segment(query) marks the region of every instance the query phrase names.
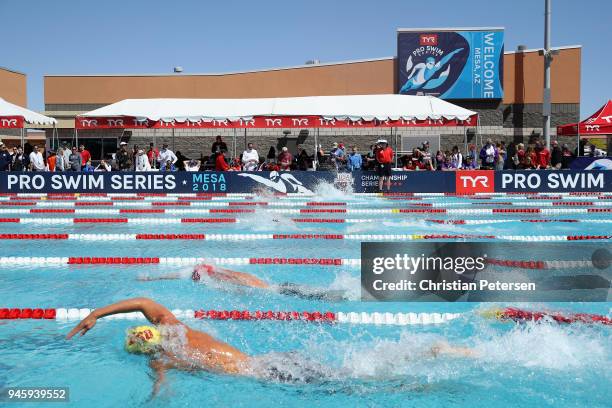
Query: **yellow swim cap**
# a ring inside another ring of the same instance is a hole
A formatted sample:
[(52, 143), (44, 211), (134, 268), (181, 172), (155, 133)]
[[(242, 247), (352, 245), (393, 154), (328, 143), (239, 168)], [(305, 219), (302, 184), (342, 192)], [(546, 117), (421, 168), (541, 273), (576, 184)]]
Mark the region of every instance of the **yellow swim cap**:
[(138, 353), (147, 354), (155, 351), (161, 343), (161, 336), (159, 330), (153, 326), (148, 326), (143, 326), (133, 327), (127, 330), (127, 333), (125, 345), (126, 351), (133, 353)]

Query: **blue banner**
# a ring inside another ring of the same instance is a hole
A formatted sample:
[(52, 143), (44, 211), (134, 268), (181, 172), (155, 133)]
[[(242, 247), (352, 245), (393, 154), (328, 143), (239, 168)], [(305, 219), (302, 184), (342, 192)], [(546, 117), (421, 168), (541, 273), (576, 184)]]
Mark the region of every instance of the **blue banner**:
[[(332, 185), (337, 189), (356, 192), (378, 192), (379, 177), (375, 172), (359, 171), (349, 173), (294, 171), (290, 172), (117, 172), (84, 173), (76, 172), (0, 172), (0, 193), (211, 193), (249, 193), (261, 190), (280, 193), (316, 193), (321, 184)], [(412, 193), (456, 193), (465, 194), (503, 192), (612, 192), (612, 171), (593, 170), (525, 171), (507, 171), (477, 170), (470, 171), (427, 172), (401, 171), (393, 172), (391, 178), (391, 192)]]
[(570, 167), (571, 169), (582, 170), (586, 169), (589, 170), (612, 170), (612, 157), (577, 157), (571, 162)]
[(504, 34), (503, 30), (488, 30), (484, 31), (398, 31), (398, 73), (399, 93), (410, 95), (431, 95), (446, 99), (499, 99), (503, 97), (503, 72)]

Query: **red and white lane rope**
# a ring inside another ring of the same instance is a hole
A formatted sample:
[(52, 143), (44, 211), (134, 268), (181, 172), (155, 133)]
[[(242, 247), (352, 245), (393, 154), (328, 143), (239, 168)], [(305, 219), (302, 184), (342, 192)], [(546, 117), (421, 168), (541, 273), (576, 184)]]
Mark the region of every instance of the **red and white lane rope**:
[(7, 265), (15, 266), (20, 265), (54, 266), (83, 265), (146, 265), (157, 264), (161, 265), (192, 266), (204, 263), (220, 265), (284, 265), (307, 266), (358, 266), (362, 263), (360, 259), (331, 258), (292, 258), (270, 257), (232, 258), (204, 257), (107, 257), (82, 256), (84, 257), (0, 257), (0, 266)]
[(371, 241), (403, 241), (441, 239), (471, 239), (517, 241), (537, 242), (546, 241), (608, 240), (612, 239), (612, 235), (483, 235), (461, 234), (430, 234), (426, 235), (406, 234), (286, 234), (192, 234), (185, 233), (179, 234), (65, 234), (61, 233), (25, 234), (1, 233), (0, 240), (64, 240), (87, 241), (120, 241), (143, 240), (193, 240), (226, 241), (280, 240), (348, 240)]
[[(193, 266), (204, 263), (210, 264), (243, 266), (248, 265), (265, 265), (302, 266), (306, 267), (315, 266), (338, 266), (359, 267), (362, 259), (356, 258), (291, 258), (269, 257), (234, 258), (228, 257), (224, 258), (212, 257), (114, 257), (84, 256), (82, 257), (0, 257), (0, 267), (6, 265), (11, 267), (24, 265), (47, 266), (67, 266), (74, 265), (78, 266), (101, 265), (160, 265)], [(487, 264), (504, 267), (536, 270), (559, 269), (586, 268), (593, 266), (592, 261), (588, 260), (519, 260), (487, 258)]]
[(475, 225), (501, 223), (515, 222), (530, 223), (612, 223), (612, 219), (514, 219), (508, 218), (510, 219), (428, 219), (425, 221), (440, 224), (463, 225)]
[(490, 209), (480, 208), (398, 208), (342, 209), (338, 208), (330, 209), (312, 209), (308, 208), (300, 209), (285, 209), (267, 208), (258, 210), (245, 208), (191, 208), (187, 209), (169, 208), (92, 208), (18, 208), (0, 208), (0, 214), (122, 214), (171, 214), (175, 215), (194, 214), (230, 214), (253, 213), (260, 211), (268, 213), (285, 214), (330, 214), (338, 215), (343, 214), (370, 214), (374, 215), (405, 214), (429, 214), (474, 215), (511, 214), (538, 214), (551, 215), (574, 214), (607, 213), (612, 213), (612, 207), (572, 208), (494, 208)]
[[(178, 319), (194, 319), (244, 321), (260, 321), (264, 320), (285, 321), (297, 321), (321, 323), (371, 324), (376, 325), (395, 325), (399, 326), (416, 325), (441, 324), (468, 315), (459, 313), (427, 313), (355, 312), (285, 311), (209, 310), (175, 309), (171, 311)], [(483, 313), (484, 317), (490, 315), (499, 320), (511, 320), (517, 322), (554, 322), (562, 324), (570, 324), (574, 323), (612, 325), (612, 321), (609, 317), (595, 314), (530, 311), (513, 308), (506, 308)], [(62, 321), (76, 321), (81, 320), (88, 316), (94, 309), (84, 308), (0, 308), (0, 319), (5, 320), (40, 319)], [(139, 312), (132, 312), (103, 317), (107, 320), (146, 320), (145, 316)]]

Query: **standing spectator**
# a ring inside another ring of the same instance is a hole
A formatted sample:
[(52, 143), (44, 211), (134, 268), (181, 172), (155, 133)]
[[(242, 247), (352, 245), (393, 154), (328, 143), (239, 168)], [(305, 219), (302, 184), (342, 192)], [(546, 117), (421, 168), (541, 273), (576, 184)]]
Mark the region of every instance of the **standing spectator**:
[(229, 171), (230, 167), (226, 161), (225, 157), (226, 151), (224, 150), (220, 150), (217, 154), (215, 161), (215, 170), (218, 171)]
[(160, 164), (160, 170), (163, 165), (165, 168), (165, 164), (169, 159), (173, 165), (177, 162), (178, 159), (172, 150), (168, 149), (168, 144), (164, 143), (161, 150), (160, 151), (157, 159)]
[(30, 153), (29, 157), (30, 167), (31, 171), (43, 171), (46, 169), (45, 162), (39, 147), (38, 146), (34, 146), (33, 151)]
[(333, 152), (330, 156), (332, 161), (335, 165), (337, 170), (342, 170), (347, 164), (347, 157), (344, 144), (340, 143), (338, 146), (335, 142), (334, 144), (335, 148), (334, 147)]
[(71, 148), (65, 142), (63, 145), (63, 151), (64, 161), (63, 159), (64, 166), (64, 170), (67, 171), (70, 169), (70, 162)]
[(501, 142), (497, 144), (497, 159), (495, 167), (495, 170), (503, 170), (506, 158), (506, 155), (505, 144)]
[(139, 172), (144, 171), (150, 171), (151, 167), (147, 156), (142, 149), (139, 149), (136, 156), (135, 161), (135, 171)]
[(547, 150), (541, 141), (537, 141), (535, 145), (535, 159), (534, 164), (536, 169), (546, 169), (550, 167), (551, 155), (548, 149)]
[(428, 141), (424, 141), (422, 144), (422, 149), (420, 150), (421, 154), (421, 160), (424, 164), (429, 158), (429, 161), (433, 161), (431, 153), (429, 149), (430, 149), (430, 145)]
[(498, 159), (498, 151), (496, 147), (493, 143), (490, 137), (482, 148), (480, 152), (481, 165), (481, 169), (485, 169), (492, 170), (494, 169)]
[(535, 164), (537, 160), (537, 158), (535, 152), (532, 147), (529, 146), (525, 151), (523, 156), (523, 160), (519, 166), (520, 169), (524, 169), (527, 170), (531, 169), (535, 169)]
[(361, 170), (363, 162), (362, 161), (362, 157), (360, 153), (358, 153), (356, 146), (352, 146), (351, 152), (348, 157), (348, 169), (351, 171)]
[(563, 154), (561, 148), (560, 148), (557, 140), (553, 140), (552, 143), (551, 161), (550, 163), (552, 168), (555, 169), (561, 169), (562, 167), (562, 156)]
[(296, 165), (298, 170), (303, 171), (307, 171), (310, 166), (311, 159), (309, 155), (307, 154), (306, 150), (299, 146), (298, 150), (298, 154), (296, 160)]
[(293, 157), (286, 146), (284, 146), (281, 150), (281, 152), (278, 157), (278, 161), (281, 170), (290, 170), (292, 162), (293, 162)]
[(372, 144), (371, 146), (370, 144), (370, 149), (366, 156), (366, 163), (364, 167), (367, 170), (374, 170), (376, 167), (376, 159), (374, 151), (375, 146)]
[(526, 160), (526, 153), (525, 148), (523, 143), (519, 143), (517, 146), (517, 150), (516, 154), (518, 162), (517, 164), (516, 162), (517, 169), (519, 168), (523, 168), (524, 165)]
[(390, 191), (391, 185), (391, 171), (394, 154), (393, 150), (390, 147), (385, 139), (381, 139), (377, 141), (378, 147), (376, 151), (376, 158), (378, 162), (377, 171), (379, 178), (379, 191), (382, 192), (384, 183), (386, 178), (387, 191)]
[(7, 146), (4, 143), (0, 142), (0, 171), (10, 171), (11, 169), (12, 163), (12, 159), (11, 155), (8, 150)]
[(571, 162), (573, 161), (575, 157), (573, 153), (569, 150), (569, 146), (567, 144), (563, 144), (562, 148), (561, 167), (563, 169), (569, 169), (570, 167)]
[(189, 158), (185, 156), (179, 151), (176, 152), (177, 161), (175, 165), (179, 171), (185, 171), (184, 162), (189, 161)]
[(254, 149), (253, 143), (248, 143), (247, 148), (242, 155), (242, 164), (243, 170), (248, 171), (255, 171), (259, 165), (259, 157), (258, 153), (256, 149)]
[(47, 160), (48, 171), (53, 172), (57, 171), (56, 170), (57, 158), (56, 153), (52, 150), (51, 150), (48, 155)]
[(461, 169), (463, 165), (463, 157), (460, 151), (459, 150), (458, 146), (455, 145), (452, 150), (451, 161), (451, 165), (453, 169)]
[(440, 170), (442, 169), (442, 165), (445, 161), (445, 157), (444, 153), (440, 150), (438, 150), (435, 157), (435, 166), (436, 170)]
[(320, 167), (320, 164), (325, 162), (326, 158), (325, 159), (325, 154), (323, 148), (321, 144), (319, 144), (316, 154), (317, 162), (317, 163)]
[(211, 153), (215, 154), (220, 152), (223, 151), (227, 152), (228, 150), (227, 146), (225, 142), (223, 142), (222, 138), (219, 134), (218, 136), (217, 134), (215, 142), (212, 145), (211, 149)]
[(69, 157), (69, 166), (71, 171), (77, 171), (77, 172), (81, 171), (82, 157), (75, 146), (72, 147), (72, 152)]
[(139, 149), (138, 145), (134, 145), (131, 154), (131, 158), (133, 165), (134, 166), (132, 170), (135, 170), (136, 168), (136, 159), (138, 155), (140, 149)]
[(82, 162), (82, 166), (85, 166), (87, 162), (91, 160), (91, 155), (89, 151), (85, 149), (85, 147), (82, 143), (79, 148), (79, 149), (81, 156)]
[(157, 164), (156, 161), (158, 154), (159, 156), (159, 151), (156, 147), (155, 149), (154, 143), (151, 142), (149, 148), (147, 152), (147, 156), (149, 161), (150, 167), (153, 169), (157, 168)]
[(97, 172), (102, 171), (111, 171), (111, 167), (105, 160), (101, 160), (99, 164), (99, 165), (93, 170)]
[(514, 142), (511, 142), (508, 146), (507, 150), (506, 157), (507, 158), (504, 164), (504, 169), (515, 170), (516, 170), (518, 163), (517, 151), (516, 146)]
[(29, 165), (27, 157), (25, 155), (21, 146), (16, 147), (18, 148), (14, 148), (14, 153), (12, 159), (11, 171), (24, 171)]
[(475, 144), (469, 144), (468, 149), (468, 151), (466, 155), (466, 160), (468, 156), (472, 158), (471, 159), (470, 163), (471, 169), (477, 169), (478, 167), (478, 156), (477, 149)]
[(275, 162), (276, 156), (276, 151), (274, 147), (275, 146), (271, 146), (267, 155), (266, 158), (269, 164)]
[(65, 171), (66, 169), (64, 154), (64, 151), (62, 147), (59, 147), (56, 156), (55, 171), (60, 172)]
[(127, 142), (121, 142), (119, 151), (116, 153), (115, 158), (118, 167), (120, 171), (128, 171), (132, 169), (132, 162), (129, 154), (127, 150)]

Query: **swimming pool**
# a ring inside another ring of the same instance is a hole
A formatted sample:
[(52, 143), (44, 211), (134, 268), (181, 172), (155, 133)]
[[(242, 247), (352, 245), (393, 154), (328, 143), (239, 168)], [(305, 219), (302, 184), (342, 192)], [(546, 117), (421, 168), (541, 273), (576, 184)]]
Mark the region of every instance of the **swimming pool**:
[[(186, 319), (186, 323), (252, 354), (279, 353), (297, 350), (305, 357), (325, 364), (330, 378), (316, 383), (283, 384), (217, 374), (171, 371), (159, 396), (150, 400), (152, 380), (146, 357), (127, 354), (123, 348), (125, 330), (136, 322), (126, 319), (102, 319), (88, 335), (68, 343), (63, 338), (76, 321), (53, 320), (0, 320), (0, 339), (4, 356), (0, 361), (0, 388), (20, 386), (70, 386), (70, 405), (109, 406), (299, 406), (607, 406), (612, 383), (610, 326), (591, 325), (513, 324), (488, 320), (478, 313), (492, 305), (469, 303), (360, 303), (359, 259), (361, 241), (478, 239), (525, 242), (525, 251), (512, 259), (539, 260), (539, 253), (528, 245), (536, 240), (565, 241), (578, 237), (609, 243), (612, 195), (482, 195), (469, 197), (434, 195), (386, 196), (349, 194), (322, 185), (315, 196), (85, 196), (73, 197), (3, 196), (0, 201), (2, 307), (93, 308), (130, 297), (147, 296), (173, 309), (290, 311), (458, 313), (458, 317), (441, 324), (388, 325), (261, 320), (251, 321)], [(198, 257), (278, 283), (288, 282), (345, 291), (349, 300), (342, 302), (302, 299), (255, 289), (238, 289), (223, 285), (202, 285), (187, 278)], [(444, 339), (453, 344), (475, 347), (481, 354), (476, 358), (432, 357), (427, 353), (432, 343)], [(545, 308), (610, 315), (610, 302), (590, 303), (518, 304), (525, 308)], [(156, 281), (140, 280), (182, 270), (187, 279)], [(294, 377), (307, 375), (292, 367)], [(566, 260), (576, 257), (569, 251)]]

